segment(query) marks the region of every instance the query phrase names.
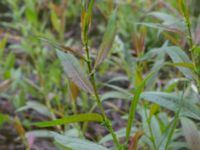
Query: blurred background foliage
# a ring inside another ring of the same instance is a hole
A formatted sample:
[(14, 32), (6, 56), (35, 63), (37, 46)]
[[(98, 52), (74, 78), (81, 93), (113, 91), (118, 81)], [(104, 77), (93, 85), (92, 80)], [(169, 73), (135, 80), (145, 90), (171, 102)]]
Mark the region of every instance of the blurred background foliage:
[[(102, 40), (110, 15), (114, 8), (117, 8), (117, 29), (114, 41), (107, 58), (99, 68), (96, 74), (99, 92), (107, 113), (119, 138), (124, 141), (130, 103), (137, 88), (149, 73), (154, 73), (146, 84), (140, 96), (142, 100), (138, 104), (135, 118), (131, 133), (134, 138), (130, 139), (129, 150), (134, 141), (139, 142), (138, 149), (190, 149), (197, 150), (200, 145), (199, 124), (200, 116), (200, 102), (198, 87), (200, 82), (199, 75), (195, 70), (193, 65), (195, 64), (198, 71), (199, 56), (194, 61), (190, 50), (190, 45), (187, 41), (187, 26), (178, 1), (170, 0), (95, 0), (89, 32), (89, 45), (91, 55), (94, 61)], [(80, 23), (82, 5), (80, 0), (0, 0), (0, 140), (0, 149), (39, 149), (58, 149), (77, 148), (70, 145), (63, 139), (73, 137), (89, 140), (108, 147), (115, 150), (110, 134), (99, 123), (75, 123), (68, 125), (60, 125), (45, 129), (38, 128), (32, 125), (33, 122), (50, 120), (81, 113), (94, 112), (99, 112), (92, 97), (78, 88), (74, 83), (68, 80), (55, 53), (57, 46), (64, 51), (72, 50), (79, 54), (83, 52)], [(200, 0), (188, 0), (186, 4), (190, 15), (192, 38), (196, 47), (200, 45)], [(87, 67), (81, 60), (82, 68)], [(197, 47), (197, 56), (200, 52)]]

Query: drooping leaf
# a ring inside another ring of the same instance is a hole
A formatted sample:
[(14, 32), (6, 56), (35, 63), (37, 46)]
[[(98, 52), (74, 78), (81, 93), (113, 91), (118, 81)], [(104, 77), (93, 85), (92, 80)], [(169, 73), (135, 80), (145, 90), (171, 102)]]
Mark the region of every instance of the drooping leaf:
[(188, 144), (190, 145), (188, 146), (192, 149), (190, 150), (196, 150), (200, 148), (200, 136), (199, 131), (194, 123), (195, 122), (193, 122), (189, 119), (182, 117), (181, 120), (182, 127), (184, 135)]
[(57, 50), (57, 54), (63, 66), (65, 72), (70, 80), (71, 80), (80, 88), (92, 94), (93, 94), (93, 88), (90, 81), (89, 80), (83, 71), (81, 66), (77, 59), (71, 54), (69, 53), (65, 53), (61, 51)]
[(59, 125), (72, 123), (81, 122), (89, 122), (91, 121), (102, 122), (103, 120), (102, 116), (98, 114), (94, 113), (89, 113), (91, 114), (81, 114), (70, 116), (60, 119), (52, 120), (53, 121), (48, 121), (33, 123), (32, 125), (40, 127), (49, 127)]
[(107, 56), (109, 52), (110, 48), (111, 49), (114, 38), (115, 37), (116, 27), (117, 14), (116, 11), (113, 11), (111, 16), (110, 17), (106, 30), (104, 34), (102, 43), (101, 44), (100, 49), (97, 55), (97, 57), (95, 63), (95, 68), (104, 61), (104, 60)]
[(64, 136), (54, 132), (52, 132), (52, 134), (56, 142), (62, 146), (66, 148), (69, 148), (75, 150), (95, 150), (93, 149), (98, 150), (108, 150), (108, 149), (100, 145), (99, 145), (87, 140), (77, 138), (66, 136)]

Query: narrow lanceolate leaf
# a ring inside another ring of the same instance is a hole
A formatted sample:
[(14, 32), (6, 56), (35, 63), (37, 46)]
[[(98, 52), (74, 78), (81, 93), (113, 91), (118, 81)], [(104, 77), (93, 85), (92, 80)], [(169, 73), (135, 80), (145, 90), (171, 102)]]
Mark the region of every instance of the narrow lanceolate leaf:
[[(187, 78), (195, 80), (195, 78), (192, 70), (190, 69), (192, 68), (186, 67), (185, 68), (186, 64), (188, 66), (189, 63), (191, 67), (192, 62), (185, 52), (181, 49), (179, 47), (173, 46), (168, 46), (170, 47), (165, 47), (164, 50), (169, 56), (172, 59), (173, 63), (178, 64), (177, 67)], [(183, 66), (184, 64), (185, 66)]]
[(68, 52), (72, 54), (77, 57), (82, 59), (85, 60), (84, 55), (84, 53), (80, 50), (76, 49), (66, 46), (60, 44), (56, 42), (45, 37), (39, 36), (39, 38), (43, 41), (48, 43), (46, 44), (48, 44), (53, 47), (61, 50), (62, 51), (67, 53)]
[[(174, 112), (177, 112), (180, 106), (180, 102), (182, 99), (183, 98), (179, 95), (173, 93), (169, 93), (153, 91), (148, 91), (141, 93), (141, 98), (145, 100), (150, 102), (155, 103)], [(182, 107), (181, 114), (185, 116), (188, 116), (195, 119), (200, 120), (200, 111), (196, 105), (190, 101), (191, 102), (187, 101), (188, 99), (189, 98), (184, 98)]]
[(66, 135), (62, 135), (54, 132), (51, 132), (53, 137), (54, 137), (55, 142), (64, 149), (77, 150), (108, 150), (107, 148), (100, 145), (87, 140), (78, 138), (72, 137)]
[(99, 52), (98, 52), (95, 64), (95, 68), (96, 67), (103, 62), (112, 46), (113, 41), (115, 36), (116, 28), (116, 17), (117, 19), (116, 11), (113, 11), (112, 15), (110, 17), (105, 33), (103, 37), (103, 40), (101, 44)]
[(40, 127), (48, 127), (60, 125), (65, 124), (80, 122), (88, 122), (93, 121), (98, 122), (102, 122), (103, 120), (102, 116), (96, 113), (91, 113), (89, 114), (80, 114), (67, 117), (60, 119), (58, 119), (50, 121), (41, 122), (33, 123), (32, 125)]
[(183, 67), (191, 69), (194, 69), (194, 65), (191, 63), (179, 62), (181, 63), (166, 63), (167, 65), (171, 65), (177, 67)]
[(195, 124), (189, 119), (185, 118), (181, 118), (181, 122), (183, 130), (183, 132), (187, 142), (189, 145), (191, 149), (192, 150), (196, 150), (200, 148), (200, 135), (198, 130)]
[(59, 50), (56, 50), (57, 54), (63, 66), (65, 72), (70, 80), (74, 82), (78, 87), (92, 94), (93, 94), (93, 88), (90, 81), (89, 80), (86, 75), (83, 71), (81, 66), (77, 59), (71, 54), (69, 53), (65, 53)]
[(82, 59), (85, 60), (85, 57), (84, 59), (82, 51), (76, 50), (70, 47), (67, 47), (62, 45), (60, 46), (62, 51), (66, 52), (70, 52), (71, 53), (75, 56), (77, 56), (77, 57)]
[(86, 6), (85, 2), (83, 0), (82, 3), (83, 1), (82, 6), (81, 21), (81, 28), (82, 36), (83, 44), (86, 44), (88, 39), (87, 38), (88, 31), (90, 26), (92, 15), (92, 9), (94, 4), (94, 0), (90, 0), (90, 2), (87, 9), (85, 8)]
[(129, 111), (128, 122), (126, 130), (126, 142), (128, 142), (130, 135), (131, 131), (131, 127), (134, 119), (137, 105), (140, 98), (140, 94), (141, 94), (144, 88), (146, 83), (148, 80), (153, 74), (154, 73), (152, 73), (148, 75), (140, 84), (136, 89), (134, 93), (134, 95), (133, 99), (131, 103), (130, 109)]

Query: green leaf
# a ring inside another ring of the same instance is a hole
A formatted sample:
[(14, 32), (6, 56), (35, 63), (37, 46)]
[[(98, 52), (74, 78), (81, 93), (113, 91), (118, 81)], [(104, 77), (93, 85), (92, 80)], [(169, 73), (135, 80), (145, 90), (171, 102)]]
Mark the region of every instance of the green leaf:
[(105, 84), (107, 83), (103, 84), (105, 86), (113, 89), (119, 92), (120, 93), (124, 94), (127, 98), (133, 97), (132, 96), (132, 94), (128, 91), (125, 89), (115, 85), (111, 84)]
[(157, 23), (147, 23), (143, 22), (145, 23), (138, 23), (138, 25), (142, 25), (157, 29), (161, 30), (162, 31), (167, 31), (171, 32), (178, 33), (182, 34), (182, 31), (175, 27), (171, 27), (171, 26), (164, 25)]
[(33, 1), (25, 1), (26, 3), (25, 13), (26, 19), (29, 21), (27, 22), (34, 24), (32, 25), (37, 25), (38, 18), (35, 4), (37, 4)]
[(130, 100), (131, 98), (132, 97), (119, 91), (111, 91), (109, 92), (104, 93), (101, 97), (101, 101), (103, 101), (109, 99), (119, 99)]
[(135, 117), (136, 108), (139, 100), (140, 98), (140, 93), (141, 95), (143, 88), (144, 90), (145, 85), (148, 80), (153, 74), (154, 73), (152, 73), (148, 75), (139, 85), (136, 89), (134, 93), (134, 96), (132, 101), (131, 104), (129, 112), (128, 121), (126, 132), (126, 142), (128, 142), (131, 130), (131, 127)]
[(43, 115), (48, 116), (46, 117), (51, 117), (51, 113), (48, 108), (44, 105), (36, 101), (28, 101), (25, 106), (21, 107), (17, 110), (17, 112), (24, 111), (30, 109), (32, 109), (42, 114)]
[(52, 136), (51, 131), (47, 130), (32, 130), (27, 132), (26, 133), (26, 137), (33, 136), (36, 138), (52, 138)]
[[(98, 142), (101, 144), (105, 144), (105, 143), (113, 140), (112, 136), (110, 133), (106, 135)], [(120, 138), (124, 138), (126, 133), (126, 128), (123, 128), (115, 132), (116, 135), (118, 139)], [(131, 134), (134, 134), (137, 130), (137, 128), (136, 127), (132, 127), (131, 130)]]
[(66, 136), (64, 136), (54, 132), (52, 132), (54, 138), (57, 143), (66, 148), (70, 148), (74, 150), (108, 150), (108, 149), (100, 145), (94, 143), (87, 140), (85, 140), (77, 138)]
[[(147, 101), (149, 101), (157, 104), (172, 111), (177, 112), (180, 106), (180, 102), (182, 98), (181, 96), (176, 95), (172, 93), (158, 92), (150, 91), (152, 92), (144, 92), (141, 94), (141, 98)], [(192, 118), (200, 120), (200, 112), (197, 106), (194, 104), (188, 101), (184, 97), (181, 112), (183, 115), (192, 117)]]
[(53, 9), (53, 4), (50, 4), (51, 11), (50, 12), (51, 18), (51, 22), (55, 30), (59, 33), (61, 30), (61, 21), (60, 20)]
[(91, 121), (102, 122), (103, 120), (102, 116), (96, 113), (92, 113), (88, 114), (80, 114), (67, 117), (60, 119), (58, 119), (50, 121), (41, 122), (33, 123), (32, 125), (40, 127), (49, 127), (59, 125), (72, 123), (81, 122), (89, 122)]
[(87, 9), (86, 10), (86, 5), (85, 1), (82, 1), (82, 6), (81, 21), (81, 28), (82, 36), (83, 44), (86, 45), (84, 44), (88, 43), (88, 38), (87, 33), (88, 35), (89, 26), (91, 21), (92, 15), (92, 9), (94, 4), (94, 0), (90, 0), (90, 2)]
[(191, 149), (192, 150), (196, 150), (200, 148), (200, 136), (199, 131), (194, 123), (194, 122), (189, 119), (183, 117), (182, 116), (181, 121), (183, 132), (187, 142), (189, 145)]
[(180, 106), (179, 109), (176, 113), (175, 117), (174, 118), (168, 125), (166, 128), (166, 129), (163, 135), (159, 144), (159, 147), (157, 147), (161, 150), (165, 150), (168, 149), (169, 145), (170, 143), (171, 145), (172, 138), (174, 134), (174, 132), (176, 128), (178, 122), (180, 110)]
[(183, 108), (184, 104), (184, 93), (182, 93), (182, 94), (178, 101), (179, 101), (179, 105), (177, 107), (177, 111), (175, 112), (175, 116), (173, 120), (171, 121), (166, 128), (166, 129), (161, 139), (161, 141), (159, 145), (159, 149), (164, 150), (168, 149), (169, 146), (172, 142), (172, 138), (173, 136), (178, 122), (179, 116), (180, 113)]
[(4, 114), (0, 113), (0, 128), (4, 123), (9, 121), (9, 116)]
[[(173, 62), (173, 63), (178, 64), (180, 65), (176, 67), (187, 77), (187, 78), (192, 79), (194, 80), (195, 78), (193, 73), (191, 69), (190, 71), (190, 68), (186, 67), (188, 68), (184, 67), (186, 66), (186, 63), (188, 67), (188, 64), (192, 64), (191, 60), (189, 58), (185, 52), (181, 49), (178, 47), (174, 46), (170, 46), (168, 47), (164, 47), (164, 51), (169, 55)], [(182, 65), (185, 64), (185, 66), (181, 67), (183, 66), (180, 66), (181, 63)]]
[(0, 42), (0, 63), (1, 63), (4, 51), (7, 41), (7, 36), (5, 36)]
[(116, 76), (118, 77), (114, 77), (108, 81), (106, 82), (109, 83), (121, 81), (129, 81), (127, 76)]
[(170, 15), (166, 13), (160, 12), (151, 12), (147, 14), (155, 17), (163, 21), (169, 22), (168, 21), (172, 22), (176, 22), (177, 21), (177, 17), (176, 19), (175, 17)]
[(97, 55), (97, 57), (95, 63), (95, 68), (104, 61), (104, 60), (107, 56), (112, 46), (112, 44), (114, 40), (116, 29), (116, 25), (117, 15), (116, 11), (113, 11), (111, 16), (110, 17), (108, 24), (108, 25), (104, 34), (102, 43), (101, 44), (100, 49)]
[(167, 65), (169, 65), (177, 67), (183, 67), (191, 69), (194, 69), (194, 65), (191, 63), (180, 62), (178, 63), (167, 63)]
[(147, 14), (155, 17), (162, 21), (163, 26), (164, 25), (168, 25), (166, 26), (177, 28), (182, 31), (185, 31), (186, 30), (184, 22), (183, 23), (182, 18), (178, 18), (171, 15), (168, 14), (170, 13), (156, 12), (151, 12)]
[(93, 88), (90, 81), (89, 80), (86, 75), (83, 71), (82, 68), (83, 68), (78, 61), (73, 55), (69, 53), (65, 53), (59, 50), (56, 50), (57, 54), (63, 66), (65, 72), (70, 80), (74, 82), (78, 87), (92, 94), (94, 93)]

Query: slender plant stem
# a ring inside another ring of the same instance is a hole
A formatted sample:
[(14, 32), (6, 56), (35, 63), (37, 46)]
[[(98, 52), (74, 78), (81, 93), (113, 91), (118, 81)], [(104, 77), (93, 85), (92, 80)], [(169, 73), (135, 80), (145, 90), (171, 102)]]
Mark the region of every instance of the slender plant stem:
[(111, 134), (115, 143), (118, 146), (116, 147), (120, 147), (121, 146), (119, 141), (115, 133), (114, 132), (111, 122), (108, 118), (106, 114), (100, 99), (97, 89), (95, 78), (95, 74), (93, 72), (92, 74), (91, 61), (89, 53), (88, 43), (86, 42), (84, 45), (86, 53), (87, 60), (87, 64), (89, 72), (90, 75), (91, 73), (91, 78), (90, 78), (94, 91), (94, 96), (95, 96), (98, 107), (100, 109), (105, 125), (108, 130)]
[(197, 68), (199, 64), (196, 62), (195, 57), (194, 51), (196, 48), (195, 42), (193, 40), (191, 28), (191, 24), (189, 14), (187, 12), (186, 6), (184, 0), (183, 2), (184, 8), (182, 8), (182, 11), (183, 15), (187, 30), (188, 34), (188, 40), (190, 48), (192, 59), (193, 64), (195, 68), (194, 72), (196, 73), (195, 77), (196, 79), (198, 91), (200, 92), (200, 76), (197, 74), (199, 74), (197, 70), (196, 72), (196, 66)]
[(145, 107), (144, 113), (145, 111), (145, 116), (147, 119), (147, 123), (150, 134), (150, 137), (149, 137), (152, 142), (153, 146), (153, 149), (156, 150), (157, 150), (157, 149), (154, 136), (153, 133), (151, 125), (151, 118), (150, 117), (148, 118), (146, 107), (145, 105), (144, 109)]

